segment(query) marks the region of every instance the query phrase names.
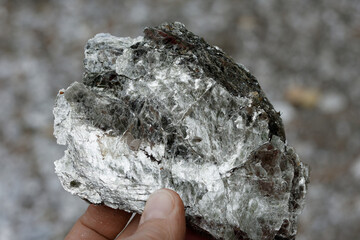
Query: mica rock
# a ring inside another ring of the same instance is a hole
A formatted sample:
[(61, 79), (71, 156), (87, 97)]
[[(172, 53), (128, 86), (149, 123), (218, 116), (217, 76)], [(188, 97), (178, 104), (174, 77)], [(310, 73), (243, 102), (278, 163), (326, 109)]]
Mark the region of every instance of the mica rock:
[(255, 78), (242, 65), (238, 65), (219, 48), (209, 45), (201, 38), (188, 31), (183, 24), (175, 22), (144, 30), (144, 37), (130, 38), (120, 38), (107, 34), (98, 34), (86, 43), (83, 82), (76, 82), (66, 89), (61, 89), (57, 97), (54, 112), (55, 117), (54, 132), (58, 143), (68, 145), (64, 157), (55, 162), (56, 172), (63, 186), (67, 191), (91, 202), (138, 213), (142, 213), (146, 201), (150, 194), (161, 187), (175, 190), (184, 202), (188, 224), (218, 239), (295, 239), (297, 219), (304, 205), (308, 179), (308, 168), (301, 162), (292, 148), (288, 146), (280, 117), (266, 97)]

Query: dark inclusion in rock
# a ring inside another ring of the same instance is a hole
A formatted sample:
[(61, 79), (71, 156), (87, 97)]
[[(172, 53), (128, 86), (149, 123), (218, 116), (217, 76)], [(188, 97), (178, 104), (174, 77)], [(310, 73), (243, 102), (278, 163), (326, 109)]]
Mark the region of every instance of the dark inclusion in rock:
[(135, 38), (118, 38), (108, 34), (99, 34), (89, 40), (85, 48), (84, 71), (83, 83), (75, 82), (68, 89), (59, 91), (54, 110), (55, 120), (55, 135), (59, 144), (66, 144), (68, 148), (63, 158), (55, 162), (57, 173), (65, 190), (93, 203), (141, 213), (148, 196), (157, 189), (166, 187), (177, 191), (184, 201), (188, 224), (219, 239), (295, 239), (297, 219), (304, 205), (308, 180), (308, 168), (301, 162), (292, 148), (287, 144), (280, 116), (269, 102), (255, 78), (242, 66), (237, 64), (220, 49), (209, 45), (201, 38), (188, 31), (181, 23), (165, 24), (144, 30), (146, 36)]

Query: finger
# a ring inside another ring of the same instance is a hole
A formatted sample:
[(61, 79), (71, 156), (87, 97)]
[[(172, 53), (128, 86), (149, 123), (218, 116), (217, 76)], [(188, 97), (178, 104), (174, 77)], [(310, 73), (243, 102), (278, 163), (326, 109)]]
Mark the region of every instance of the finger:
[(112, 209), (106, 206), (102, 206), (90, 205), (84, 214), (80, 217), (71, 230), (65, 239), (68, 240), (85, 240), (89, 239), (94, 240), (101, 240), (114, 239), (117, 235), (125, 226), (130, 218), (131, 214), (124, 211)]
[(186, 226), (185, 225), (185, 217), (184, 206), (182, 201), (178, 194), (171, 190), (165, 189), (161, 189), (152, 194), (147, 202), (141, 218), (139, 224), (137, 231), (131, 236), (125, 239), (130, 240), (139, 240), (146, 239), (153, 240), (157, 239), (172, 240), (184, 240)]
[(136, 215), (125, 229), (116, 240), (120, 240), (130, 236), (134, 234), (136, 231), (139, 225), (139, 220), (140, 222), (141, 215), (137, 214)]

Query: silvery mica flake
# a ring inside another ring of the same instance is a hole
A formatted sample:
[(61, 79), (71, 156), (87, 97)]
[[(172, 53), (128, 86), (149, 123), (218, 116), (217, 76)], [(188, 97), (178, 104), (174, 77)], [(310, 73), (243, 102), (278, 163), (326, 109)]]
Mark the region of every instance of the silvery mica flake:
[(58, 143), (67, 146), (64, 157), (55, 162), (56, 172), (64, 188), (71, 193), (95, 204), (102, 204), (127, 211), (141, 213), (150, 194), (159, 188), (169, 188), (177, 192), (184, 202), (188, 224), (219, 239), (295, 239), (297, 219), (304, 205), (309, 178), (308, 169), (299, 159), (293, 149), (287, 144), (281, 118), (266, 97), (254, 76), (241, 65), (237, 64), (220, 49), (210, 45), (201, 38), (188, 31), (183, 24), (176, 22), (144, 29), (144, 37), (130, 38), (121, 38), (102, 33), (89, 40), (85, 47), (84, 74), (82, 82), (75, 82), (58, 93), (54, 110), (54, 132)]

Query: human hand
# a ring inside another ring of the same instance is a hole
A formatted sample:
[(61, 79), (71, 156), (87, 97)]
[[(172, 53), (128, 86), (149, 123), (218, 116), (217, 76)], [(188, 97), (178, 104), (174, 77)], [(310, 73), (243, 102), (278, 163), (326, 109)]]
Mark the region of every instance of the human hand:
[(184, 205), (178, 194), (171, 190), (165, 189), (161, 189), (152, 194), (148, 200), (142, 215), (136, 215), (132, 221), (120, 235), (119, 234), (127, 224), (132, 214), (121, 210), (117, 210), (104, 206), (90, 205), (85, 213), (80, 217), (64, 240), (108, 240), (112, 239), (121, 240), (139, 240), (148, 239), (153, 240), (157, 239), (166, 240), (203, 240), (210, 239), (196, 233), (190, 229), (186, 229)]

